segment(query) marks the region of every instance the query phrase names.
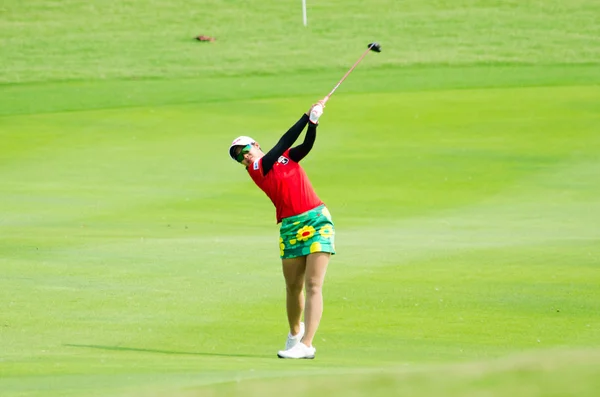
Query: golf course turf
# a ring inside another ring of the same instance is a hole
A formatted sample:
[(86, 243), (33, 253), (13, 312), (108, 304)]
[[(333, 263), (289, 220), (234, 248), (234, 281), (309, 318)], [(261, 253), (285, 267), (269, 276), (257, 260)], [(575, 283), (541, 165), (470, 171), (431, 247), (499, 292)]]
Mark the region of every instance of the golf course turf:
[[(596, 396), (600, 387), (600, 7), (597, 1), (389, 0), (308, 0), (308, 27), (302, 25), (301, 1), (32, 0), (0, 4), (0, 397), (299, 396), (450, 396), (489, 397)], [(324, 287), (325, 312), (315, 340), (316, 360), (277, 360), (288, 331), (274, 207), (226, 151), (234, 137), (249, 134), (267, 150), (316, 101), (326, 95), (372, 41), (381, 43), (382, 54), (369, 54), (331, 98), (320, 121), (315, 146), (302, 164), (335, 221), (337, 254), (331, 260)], [(216, 37), (214, 43), (194, 40), (200, 34)]]

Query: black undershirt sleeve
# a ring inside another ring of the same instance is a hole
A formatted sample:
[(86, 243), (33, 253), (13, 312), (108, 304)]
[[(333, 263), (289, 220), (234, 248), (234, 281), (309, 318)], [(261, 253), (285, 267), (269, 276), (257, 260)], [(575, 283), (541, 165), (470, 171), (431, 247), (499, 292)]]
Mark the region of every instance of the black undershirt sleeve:
[(305, 138), (303, 143), (291, 149), (289, 153), (290, 159), (296, 162), (300, 162), (310, 151), (312, 148), (316, 138), (316, 134), (317, 124), (309, 123)]
[(263, 156), (262, 161), (262, 165), (263, 175), (266, 175), (272, 168), (275, 163), (283, 153), (293, 145), (309, 121), (309, 115), (304, 114), (280, 139), (276, 145)]

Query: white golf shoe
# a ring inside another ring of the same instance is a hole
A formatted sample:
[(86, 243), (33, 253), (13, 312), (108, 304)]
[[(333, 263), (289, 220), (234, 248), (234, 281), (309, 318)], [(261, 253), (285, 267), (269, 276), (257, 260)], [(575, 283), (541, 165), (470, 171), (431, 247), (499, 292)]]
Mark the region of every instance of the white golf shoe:
[(296, 344), (300, 342), (304, 335), (305, 331), (305, 325), (302, 321), (300, 324), (300, 331), (297, 335), (293, 336), (289, 333), (286, 341), (285, 350), (288, 350), (295, 346)]
[(307, 347), (304, 343), (300, 342), (291, 348), (283, 351), (278, 351), (278, 357), (286, 359), (314, 359), (316, 351), (315, 347)]

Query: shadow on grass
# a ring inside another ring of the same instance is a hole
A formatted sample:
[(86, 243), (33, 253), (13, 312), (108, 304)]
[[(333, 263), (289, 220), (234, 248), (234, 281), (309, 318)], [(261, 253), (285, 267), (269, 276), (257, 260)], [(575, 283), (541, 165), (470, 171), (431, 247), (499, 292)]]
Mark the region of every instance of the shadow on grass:
[(226, 357), (259, 358), (274, 358), (276, 355), (262, 355), (240, 354), (209, 353), (197, 352), (189, 352), (173, 351), (153, 349), (148, 349), (128, 347), (114, 346), (90, 345), (68, 344), (63, 344), (63, 346), (81, 348), (86, 348), (106, 350), (117, 351), (126, 351), (148, 353), (175, 355), (209, 356), (216, 357)]

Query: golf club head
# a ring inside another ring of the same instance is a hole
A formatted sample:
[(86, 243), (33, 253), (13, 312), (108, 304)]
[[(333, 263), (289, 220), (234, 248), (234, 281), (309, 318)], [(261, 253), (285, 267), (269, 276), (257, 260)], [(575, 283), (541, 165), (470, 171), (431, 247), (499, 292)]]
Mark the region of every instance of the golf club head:
[(381, 52), (381, 47), (379, 43), (373, 42), (375, 43), (370, 43), (368, 46), (369, 49), (375, 52)]

